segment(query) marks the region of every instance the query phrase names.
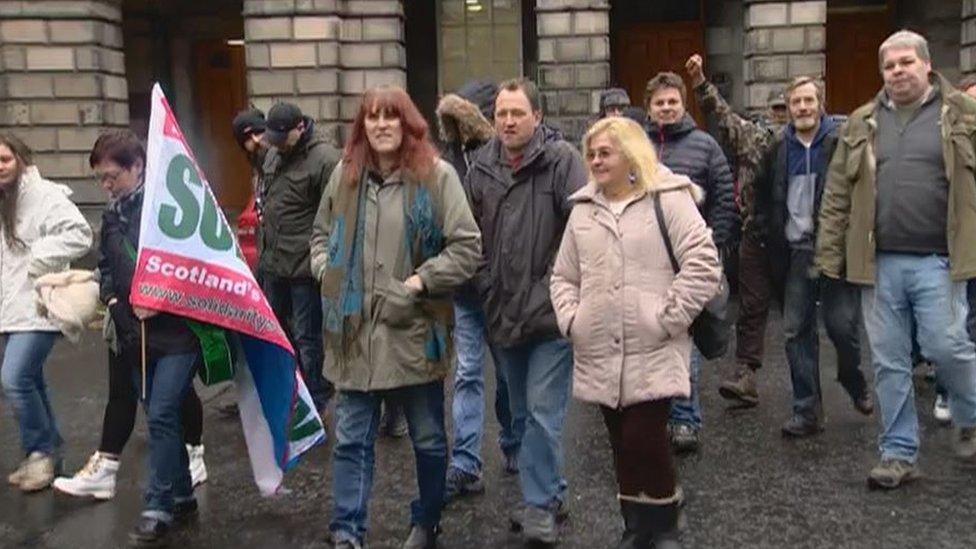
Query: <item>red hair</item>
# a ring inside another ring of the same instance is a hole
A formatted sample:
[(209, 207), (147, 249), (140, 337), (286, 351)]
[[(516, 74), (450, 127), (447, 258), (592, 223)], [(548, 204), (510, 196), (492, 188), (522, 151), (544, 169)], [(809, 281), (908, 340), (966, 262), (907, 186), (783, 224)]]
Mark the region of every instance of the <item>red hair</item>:
[(419, 181), (427, 178), (432, 171), (439, 154), (429, 137), (429, 126), (407, 93), (401, 88), (394, 86), (381, 86), (369, 89), (365, 92), (358, 112), (352, 123), (350, 135), (343, 154), (343, 182), (353, 186), (358, 184), (361, 173), (366, 167), (376, 168), (378, 164), (365, 132), (365, 119), (367, 115), (382, 111), (400, 120), (403, 135), (399, 153), (399, 166), (405, 175)]

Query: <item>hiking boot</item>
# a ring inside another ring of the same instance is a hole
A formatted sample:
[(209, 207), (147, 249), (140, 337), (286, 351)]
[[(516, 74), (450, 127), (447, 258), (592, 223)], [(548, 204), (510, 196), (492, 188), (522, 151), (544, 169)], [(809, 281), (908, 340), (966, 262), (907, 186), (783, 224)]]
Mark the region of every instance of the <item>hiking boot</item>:
[(186, 448), (189, 460), (189, 469), (191, 476), (192, 486), (195, 487), (207, 481), (208, 475), (204, 459), (204, 453), (205, 449), (202, 444), (194, 446), (187, 444)]
[(55, 462), (53, 457), (39, 452), (32, 452), (29, 457), (28, 461), (23, 470), (19, 485), (20, 489), (24, 492), (34, 492), (43, 490), (47, 488), (52, 484), (54, 477)]
[(53, 485), (54, 489), (62, 493), (78, 497), (89, 497), (99, 500), (110, 500), (115, 496), (116, 478), (119, 466), (119, 461), (108, 457), (100, 452), (95, 452), (89, 459), (85, 466), (72, 477), (61, 477), (54, 480)]
[(951, 412), (949, 407), (948, 400), (943, 394), (937, 394), (934, 405), (933, 414), (937, 422), (944, 425), (951, 423)]
[(916, 480), (919, 476), (919, 472), (916, 465), (904, 460), (889, 458), (881, 460), (881, 463), (872, 469), (869, 474), (868, 483), (869, 488), (876, 489), (893, 489), (897, 488), (903, 484)]
[(503, 469), (506, 474), (513, 475), (517, 475), (519, 472), (518, 452), (513, 452), (509, 454), (504, 454), (503, 463)]
[[(509, 516), (510, 528), (511, 532), (519, 532), (523, 530), (524, 516), (530, 506), (527, 505), (523, 502), (519, 502)], [(562, 501), (560, 500), (550, 506), (550, 508), (554, 514), (556, 523), (559, 524), (568, 519), (569, 513), (568, 509)]]
[(402, 549), (435, 549), (437, 546), (437, 538), (439, 534), (439, 528), (435, 527), (427, 527), (419, 525), (413, 525), (407, 540), (402, 544)]
[(8, 483), (14, 486), (19, 486), (24, 474), (27, 465), (30, 460), (30, 457), (26, 457), (18, 466), (17, 468), (8, 475)]
[(465, 495), (478, 494), (484, 493), (485, 487), (483, 480), (479, 475), (472, 474), (453, 466), (448, 469), (446, 480), (445, 495), (445, 499), (449, 501)]
[(853, 405), (856, 411), (865, 416), (871, 416), (874, 411), (874, 405), (873, 400), (869, 391), (865, 391), (860, 397), (853, 400)]
[(956, 429), (954, 443), (954, 452), (956, 457), (960, 460), (976, 465), (976, 427), (961, 427)]
[(698, 452), (700, 441), (699, 429), (690, 424), (684, 423), (674, 423), (671, 429), (670, 438), (673, 451), (679, 454)]
[(380, 433), (385, 436), (393, 438), (403, 438), (409, 434), (409, 427), (405, 416), (401, 407), (399, 406), (385, 404), (381, 418)]
[(521, 530), (525, 538), (530, 541), (546, 544), (552, 544), (556, 543), (558, 534), (556, 513), (553, 509), (530, 506), (525, 506), (522, 511), (521, 518)]
[(807, 419), (800, 416), (795, 415), (782, 426), (781, 430), (783, 437), (792, 438), (802, 438), (816, 435), (820, 433), (824, 430), (823, 426), (819, 421)]
[(144, 515), (140, 517), (139, 521), (133, 530), (129, 535), (129, 545), (133, 547), (156, 547), (164, 545), (167, 543), (171, 529), (171, 524), (158, 518)]
[(755, 377), (755, 372), (752, 367), (746, 364), (738, 364), (732, 375), (723, 381), (720, 386), (719, 391), (720, 395), (724, 398), (735, 402), (744, 407), (754, 407), (758, 405), (759, 399)]

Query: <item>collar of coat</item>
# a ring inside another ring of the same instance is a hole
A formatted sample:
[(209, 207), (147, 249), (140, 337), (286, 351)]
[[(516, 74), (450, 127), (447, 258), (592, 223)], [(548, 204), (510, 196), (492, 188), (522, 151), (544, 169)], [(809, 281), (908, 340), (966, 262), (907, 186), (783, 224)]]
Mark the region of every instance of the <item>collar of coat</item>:
[[(964, 93), (958, 90), (940, 73), (932, 70), (929, 77), (931, 83), (939, 88), (939, 99), (942, 104), (941, 111), (944, 116), (948, 114), (950, 123), (956, 122), (958, 117), (968, 124), (976, 124), (976, 101)], [(876, 129), (876, 111), (881, 101), (887, 100), (887, 96), (883, 89), (873, 99), (852, 112), (846, 125), (845, 135), (849, 135), (856, 128), (865, 124)]]
[[(651, 193), (659, 193), (687, 189), (695, 200), (696, 204), (700, 204), (704, 198), (704, 191), (690, 180), (687, 176), (676, 174), (662, 164), (659, 164), (656, 176), (649, 184), (648, 188), (637, 194), (632, 201), (636, 201)], [(592, 202), (607, 205), (606, 199), (602, 196), (596, 183), (591, 179), (585, 186), (571, 196), (569, 200), (574, 203)]]

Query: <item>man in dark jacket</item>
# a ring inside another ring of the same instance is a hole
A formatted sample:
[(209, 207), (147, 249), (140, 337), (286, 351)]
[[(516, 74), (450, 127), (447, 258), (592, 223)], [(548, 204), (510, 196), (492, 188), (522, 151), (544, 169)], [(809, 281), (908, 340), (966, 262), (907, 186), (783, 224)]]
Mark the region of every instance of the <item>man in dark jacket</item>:
[(339, 153), (315, 132), (313, 119), (303, 115), (297, 106), (287, 103), (277, 103), (268, 112), (266, 138), (272, 146), (265, 158), (260, 192), (261, 202), (261, 229), (259, 248), (258, 276), (267, 299), (296, 350), (298, 361), (306, 384), (317, 408), (323, 411), (335, 389), (322, 373), (324, 355), (322, 335), (322, 312), (319, 288), (310, 271), (310, 242), (313, 223), (323, 191), (339, 159)]
[(850, 395), (857, 410), (867, 416), (873, 412), (873, 404), (860, 365), (859, 325), (859, 295), (856, 287), (844, 281), (825, 279), (812, 274), (817, 221), (827, 168), (837, 142), (837, 127), (823, 112), (823, 87), (820, 81), (810, 77), (797, 77), (785, 91), (792, 121), (764, 156), (756, 183), (756, 223), (764, 227), (774, 292), (783, 305), (786, 351), (793, 387), (793, 415), (782, 427), (783, 436), (804, 437), (822, 432), (822, 417), (817, 316), (818, 301), (822, 302), (824, 323), (837, 352), (838, 379)]
[(568, 197), (586, 183), (586, 171), (579, 153), (565, 141), (546, 142), (544, 132), (540, 129), (541, 109), (538, 90), (530, 80), (520, 79), (502, 83), (495, 105), (495, 137), (475, 153), (466, 181), (474, 215), (482, 231), (484, 260), (475, 282), (483, 301), (490, 340), (498, 346), (499, 363), (508, 382), (512, 416), (527, 418), (518, 461), (525, 506), (512, 515), (513, 524), (520, 528), (528, 539), (550, 544), (556, 541), (556, 519), (565, 499), (566, 482), (562, 475), (562, 429), (571, 389), (572, 355), (570, 343), (560, 337), (549, 293), (549, 280), (553, 262), (572, 207)]
[[(517, 456), (525, 417), (515, 426), (509, 409), (508, 388), (500, 369), (494, 348), (486, 343), (486, 323), (482, 305), (473, 286), (469, 284), (456, 292), (454, 303), (454, 336), (456, 355), (453, 408), (454, 442), (446, 485), (446, 499), (483, 492), (481, 443), (484, 427), (484, 374), (486, 349), (491, 352), (496, 373), (495, 414), (500, 424), (499, 441), (505, 460), (505, 470), (513, 475), (518, 472)], [(454, 166), (463, 181), (476, 151), (496, 135), (491, 122), (497, 88), (494, 83), (473, 81), (463, 86), (456, 93), (445, 95), (438, 104), (437, 111), (441, 139), (444, 144), (444, 157)]]
[[(705, 192), (705, 202), (702, 208), (703, 216), (713, 232), (713, 240), (724, 257), (738, 237), (738, 215), (735, 204), (733, 178), (724, 153), (714, 138), (697, 128), (695, 122), (686, 111), (687, 92), (683, 80), (675, 73), (661, 72), (648, 82), (645, 97), (649, 120), (648, 133), (656, 148), (661, 162), (675, 173), (687, 176)], [(699, 432), (702, 424), (698, 387), (700, 365), (704, 358), (694, 347), (691, 356), (691, 396), (687, 399), (674, 399), (672, 407), (671, 420), (672, 445), (677, 452), (696, 452), (699, 445)]]

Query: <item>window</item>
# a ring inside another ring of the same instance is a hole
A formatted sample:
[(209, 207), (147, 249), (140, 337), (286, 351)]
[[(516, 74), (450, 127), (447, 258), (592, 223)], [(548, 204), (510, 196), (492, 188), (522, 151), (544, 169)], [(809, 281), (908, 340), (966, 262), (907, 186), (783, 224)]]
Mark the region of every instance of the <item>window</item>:
[(438, 0), (439, 42), (439, 69), (440, 91), (445, 92), (455, 90), (469, 80), (476, 79), (497, 81), (522, 75), (521, 26), (521, 13), (520, 0)]

